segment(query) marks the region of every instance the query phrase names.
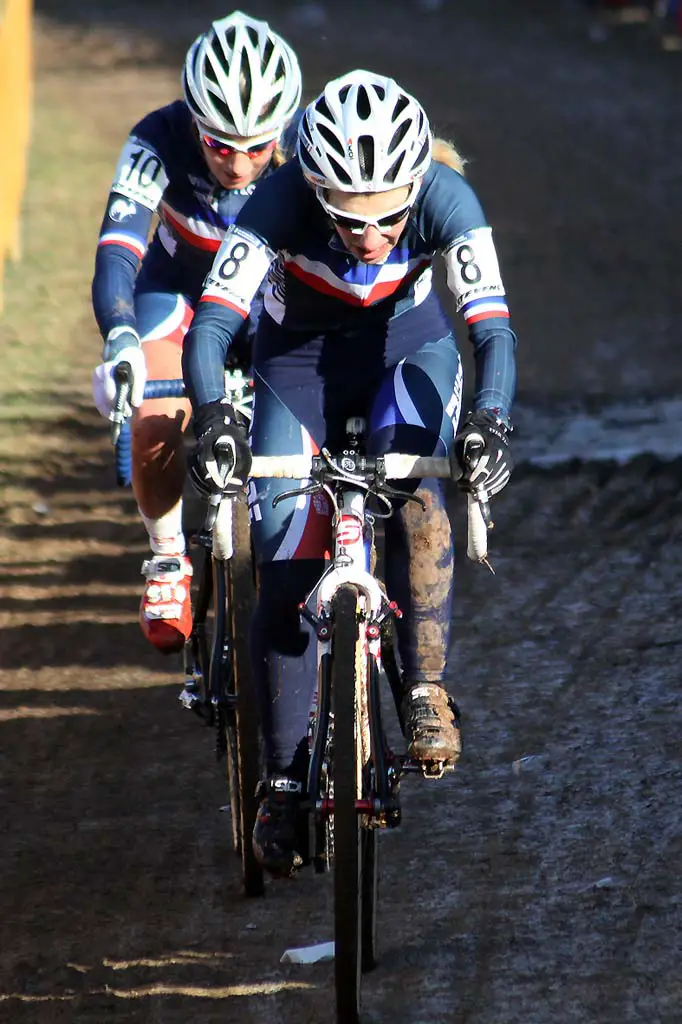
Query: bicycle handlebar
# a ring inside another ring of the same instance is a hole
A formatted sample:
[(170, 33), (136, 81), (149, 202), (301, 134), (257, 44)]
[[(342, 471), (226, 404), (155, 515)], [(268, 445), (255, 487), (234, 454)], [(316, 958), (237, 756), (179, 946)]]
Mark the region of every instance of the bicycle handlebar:
[[(130, 482), (132, 463), (130, 433), (124, 412), (130, 389), (131, 377), (130, 364), (122, 363), (115, 369), (118, 387), (112, 427), (112, 439), (116, 447), (116, 464), (118, 485), (125, 486)], [(419, 456), (400, 453), (388, 453), (381, 457), (385, 478), (393, 480), (432, 478), (448, 479), (452, 477), (452, 469), (449, 457)], [(487, 564), (487, 533), (492, 527), (487, 494), (483, 491), (467, 494), (468, 514), (468, 531), (467, 556), (473, 561)], [(312, 456), (304, 454), (280, 456), (254, 456), (250, 473), (252, 478), (310, 479), (313, 468)], [(184, 396), (185, 392), (183, 380), (151, 380), (145, 385), (144, 400)]]
[[(452, 469), (450, 459), (446, 457), (428, 457), (397, 453), (388, 453), (383, 456), (377, 456), (377, 462), (382, 466), (386, 478), (392, 480), (431, 478), (452, 479)], [(487, 534), (493, 525), (490, 515), (487, 492), (480, 490), (476, 493), (467, 493), (468, 524), (467, 556), (473, 561), (484, 563), (491, 567), (487, 560)], [(309, 479), (313, 472), (313, 456), (304, 454), (281, 456), (253, 456), (250, 476), (254, 478)]]

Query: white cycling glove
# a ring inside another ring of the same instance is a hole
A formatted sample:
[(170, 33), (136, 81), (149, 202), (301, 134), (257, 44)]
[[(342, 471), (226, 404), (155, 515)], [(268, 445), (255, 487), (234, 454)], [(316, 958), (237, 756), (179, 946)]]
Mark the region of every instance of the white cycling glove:
[(137, 408), (142, 404), (147, 376), (146, 361), (137, 334), (131, 328), (117, 329), (118, 333), (111, 332), (104, 346), (104, 361), (97, 366), (92, 375), (92, 386), (95, 405), (102, 416), (112, 420), (117, 389), (117, 384), (114, 373), (116, 367), (123, 362), (127, 362), (131, 368), (131, 385), (129, 399), (124, 410), (126, 418), (132, 414), (132, 408)]

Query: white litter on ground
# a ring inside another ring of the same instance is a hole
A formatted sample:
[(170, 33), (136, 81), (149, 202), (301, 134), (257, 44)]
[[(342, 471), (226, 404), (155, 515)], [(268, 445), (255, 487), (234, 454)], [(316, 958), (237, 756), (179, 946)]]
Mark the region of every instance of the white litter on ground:
[(281, 963), (304, 964), (311, 964), (333, 960), (334, 958), (334, 942), (327, 942), (306, 947), (294, 948), (286, 950), (283, 954), (280, 960)]

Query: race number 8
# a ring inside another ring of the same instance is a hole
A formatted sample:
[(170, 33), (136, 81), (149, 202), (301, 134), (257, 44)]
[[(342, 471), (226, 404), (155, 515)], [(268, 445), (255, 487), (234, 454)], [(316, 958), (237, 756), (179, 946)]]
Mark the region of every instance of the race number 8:
[(245, 242), (239, 241), (232, 248), (227, 256), (223, 261), (218, 269), (218, 276), (223, 280), (231, 280), (236, 276), (240, 269), (241, 264), (246, 258), (250, 251), (250, 247)]
[(458, 247), (455, 255), (460, 268), (460, 274), (463, 281), (468, 285), (473, 285), (477, 284), (481, 281), (482, 275), (480, 268), (475, 261), (475, 255), (472, 247), (467, 244), (463, 244)]

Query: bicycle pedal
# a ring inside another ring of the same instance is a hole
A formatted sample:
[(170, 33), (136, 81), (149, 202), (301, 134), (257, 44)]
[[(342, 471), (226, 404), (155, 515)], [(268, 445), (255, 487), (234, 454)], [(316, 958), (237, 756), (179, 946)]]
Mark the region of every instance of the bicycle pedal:
[(445, 773), (450, 772), (455, 770), (455, 762), (449, 761), (425, 761), (420, 764), (423, 777), (427, 779), (436, 780), (441, 779)]
[(178, 696), (178, 700), (185, 709), (192, 711), (203, 718), (205, 717), (202, 697), (200, 693), (193, 684), (188, 684), (181, 692)]
[(200, 699), (198, 694), (189, 689), (184, 688), (178, 696), (178, 699), (184, 708), (191, 710)]

